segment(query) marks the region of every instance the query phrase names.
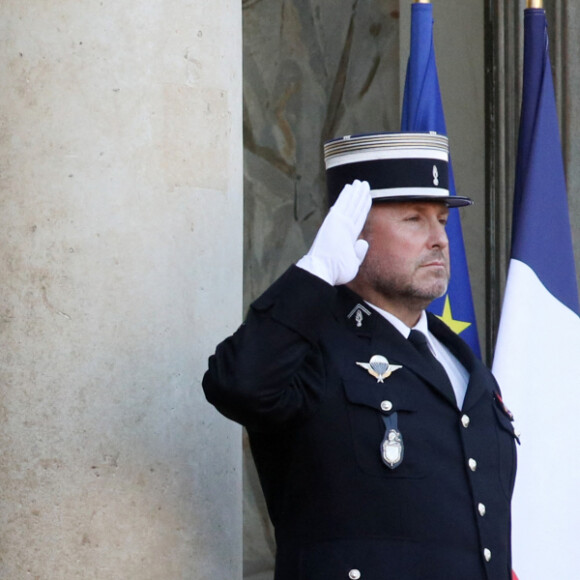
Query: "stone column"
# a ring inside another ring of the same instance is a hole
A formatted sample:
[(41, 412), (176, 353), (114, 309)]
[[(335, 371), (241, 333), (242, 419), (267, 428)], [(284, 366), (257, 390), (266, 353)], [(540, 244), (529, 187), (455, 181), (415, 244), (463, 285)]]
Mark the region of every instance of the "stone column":
[(206, 403), (199, 383), (214, 345), (240, 323), (242, 311), (242, 204), (241, 3), (228, 0), (156, 0), (51, 2), (4, 0), (0, 6), (0, 495), (0, 579), (208, 580), (241, 578), (241, 430), (221, 417)]

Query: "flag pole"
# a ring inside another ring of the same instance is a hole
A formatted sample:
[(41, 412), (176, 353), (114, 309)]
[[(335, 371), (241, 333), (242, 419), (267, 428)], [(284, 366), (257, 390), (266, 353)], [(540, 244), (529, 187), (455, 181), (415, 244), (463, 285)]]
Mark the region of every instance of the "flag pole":
[(542, 9), (543, 7), (543, 0), (527, 0), (527, 8), (532, 9)]

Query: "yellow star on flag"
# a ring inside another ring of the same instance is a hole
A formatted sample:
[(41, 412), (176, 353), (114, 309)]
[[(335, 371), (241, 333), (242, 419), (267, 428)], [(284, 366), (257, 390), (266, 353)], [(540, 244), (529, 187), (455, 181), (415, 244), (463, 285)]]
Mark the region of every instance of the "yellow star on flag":
[(470, 322), (466, 322), (453, 319), (450, 303), (449, 295), (447, 294), (445, 301), (444, 308), (443, 312), (441, 316), (437, 315), (436, 316), (445, 323), (447, 324), (452, 331), (459, 335), (462, 331), (469, 327), (471, 324)]

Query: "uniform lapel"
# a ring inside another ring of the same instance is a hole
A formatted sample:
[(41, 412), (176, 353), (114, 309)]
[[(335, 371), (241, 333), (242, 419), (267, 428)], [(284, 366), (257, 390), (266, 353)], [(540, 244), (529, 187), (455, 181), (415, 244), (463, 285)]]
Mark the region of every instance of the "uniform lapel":
[[(429, 366), (415, 348), (399, 331), (355, 293), (346, 287), (340, 286), (334, 316), (359, 339), (352, 344), (356, 352), (357, 360), (368, 361), (372, 355), (379, 354), (385, 356), (390, 363), (403, 366), (419, 376), (453, 405), (456, 406), (456, 401), (449, 394), (446, 388), (435, 380), (429, 370)], [(427, 313), (429, 329), (451, 352), (469, 372), (468, 386), (462, 409), (466, 411), (476, 404), (481, 397), (490, 391), (489, 383), (491, 374), (487, 368), (473, 353), (467, 344), (446, 325), (431, 313)]]
[(466, 369), (469, 374), (469, 379), (466, 394), (462, 408), (465, 411), (471, 408), (488, 390), (490, 372), (487, 368), (475, 355), (466, 343), (444, 323), (431, 313), (428, 313), (428, 322), (430, 331), (444, 344)]

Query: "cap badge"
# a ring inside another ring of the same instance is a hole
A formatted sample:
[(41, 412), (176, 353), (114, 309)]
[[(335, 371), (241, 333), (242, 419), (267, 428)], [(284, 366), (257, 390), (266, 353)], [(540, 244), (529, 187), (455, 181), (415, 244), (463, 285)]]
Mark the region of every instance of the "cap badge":
[(436, 165), (433, 165), (433, 185), (438, 186), (439, 184), (439, 173)]
[(357, 327), (361, 327), (364, 320), (364, 316), (370, 316), (372, 312), (365, 307), (359, 303), (358, 303), (347, 316), (348, 319), (354, 318)]
[(383, 355), (373, 355), (368, 363), (364, 362), (356, 362), (357, 365), (367, 370), (370, 375), (376, 378), (378, 383), (383, 383), (385, 378), (387, 378), (395, 371), (403, 367), (400, 365), (392, 365)]

